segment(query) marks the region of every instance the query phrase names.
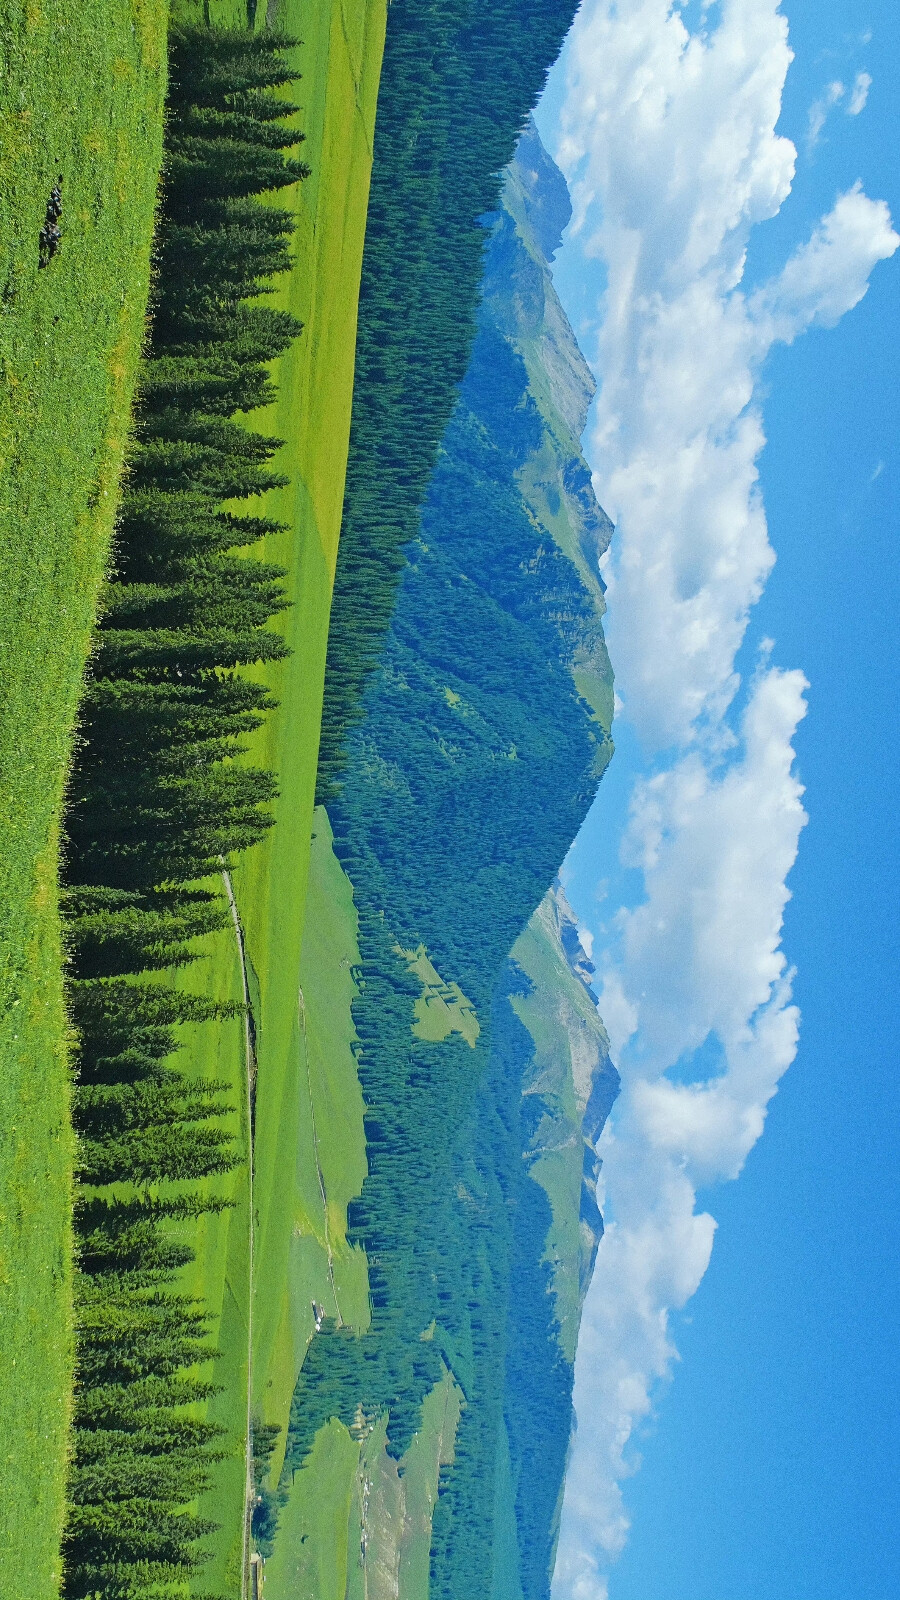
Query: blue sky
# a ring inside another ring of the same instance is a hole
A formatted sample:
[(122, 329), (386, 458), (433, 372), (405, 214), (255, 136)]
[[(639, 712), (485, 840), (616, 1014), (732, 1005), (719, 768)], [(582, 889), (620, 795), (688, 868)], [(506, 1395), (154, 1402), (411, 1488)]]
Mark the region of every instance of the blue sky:
[(608, 1234), (586, 1317), (578, 1374), (579, 1439), (568, 1491), (555, 1600), (617, 1600), (827, 1600), (899, 1593), (900, 1427), (895, 1370), (900, 1316), (897, 1019), (897, 530), (898, 256), (883, 200), (898, 219), (898, 15), (889, 4), (748, 0), (681, 8), (690, 48), (665, 0), (588, 0), (538, 115), (543, 136), (570, 176), (577, 218), (557, 261), (556, 284), (602, 387), (584, 442), (601, 498), (620, 523), (611, 569), (609, 635), (623, 697), (615, 760), (570, 863), (569, 896), (593, 937), (604, 1005), (627, 1081), (606, 1156)]

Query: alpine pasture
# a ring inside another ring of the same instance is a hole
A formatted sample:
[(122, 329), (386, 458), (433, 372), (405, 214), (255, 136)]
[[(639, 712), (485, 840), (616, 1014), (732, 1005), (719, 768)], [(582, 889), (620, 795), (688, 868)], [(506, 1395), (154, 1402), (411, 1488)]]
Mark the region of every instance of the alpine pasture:
[[(307, 181), (277, 195), (276, 204), (295, 211), (294, 265), (268, 302), (299, 317), (304, 331), (271, 370), (279, 394), (274, 406), (247, 415), (248, 427), (284, 440), (275, 462), (291, 483), (264, 496), (253, 509), (288, 525), (289, 533), (267, 537), (257, 553), (286, 570), (285, 589), (291, 605), (274, 621), (291, 654), (257, 671), (279, 704), (250, 744), (249, 760), (275, 772), (279, 793), (269, 835), (243, 858), (232, 877), (243, 934), (256, 1044), (256, 1095), (253, 1161), (210, 1183), (236, 1205), (191, 1227), (196, 1260), (185, 1273), (186, 1289), (204, 1298), (212, 1318), (211, 1337), (222, 1353), (214, 1375), (224, 1391), (208, 1403), (205, 1418), (225, 1428), (225, 1460), (197, 1509), (219, 1525), (208, 1541), (213, 1558), (198, 1577), (199, 1588), (233, 1582), (240, 1571), (247, 1481), (248, 1421), (279, 1423), (284, 1433), (273, 1465), (277, 1476), (296, 1375), (313, 1332), (311, 1302), (328, 1298), (328, 1199), (332, 1177), (345, 1206), (364, 1157), (362, 1119), (342, 1167), (329, 1168), (323, 1193), (300, 1134), (314, 1125), (313, 1077), (307, 1069), (301, 998), (301, 957), (331, 592), (340, 530), (353, 386), (357, 307), (387, 0), (336, 0), (312, 9), (295, 0), (283, 0), (270, 20), (301, 41), (288, 55), (302, 77), (286, 90), (305, 138), (299, 152), (312, 171)], [(239, 1093), (246, 1073), (242, 1019), (190, 1030), (181, 1064), (201, 1077), (212, 1069)], [(231, 929), (209, 937), (204, 989), (214, 999), (241, 999), (241, 978)], [(361, 1319), (369, 1307), (364, 1258), (344, 1247), (349, 1297)], [(245, 21), (244, 7), (212, 3), (208, 13), (214, 26)], [(176, 1), (172, 17), (185, 23), (202, 21), (204, 6)], [(341, 1057), (334, 1070), (341, 1085), (347, 1069)], [(254, 1238), (249, 1236), (251, 1171)], [(255, 27), (268, 20), (260, 5)]]
[[(0, 512), (2, 516), (0, 814), (4, 843), (0, 880), (0, 1112), (7, 1137), (0, 1160), (0, 1302), (7, 1373), (1, 1396), (3, 1535), (1, 1565), (25, 1600), (55, 1593), (57, 1586), (72, 1382), (71, 1229), (73, 1148), (57, 883), (59, 820), (84, 668), (113, 532), (151, 276), (151, 241), (162, 150), (167, 8), (154, 0), (40, 5), (1, 3), (0, 222), (6, 254), (0, 291)], [(275, 1155), (280, 1140), (295, 1134), (312, 1082), (298, 1051), (299, 966), (330, 596), (339, 533), (352, 392), (356, 310), (386, 3), (361, 0), (309, 9), (289, 0), (256, 20), (305, 36), (294, 54), (303, 78), (301, 123), (313, 176), (296, 194), (295, 271), (273, 302), (300, 315), (305, 334), (275, 368), (279, 402), (249, 424), (286, 440), (279, 462), (292, 486), (266, 498), (265, 512), (291, 524), (262, 554), (286, 567), (292, 608), (281, 618), (291, 658), (267, 674), (281, 706), (251, 755), (276, 767), (280, 791), (276, 826), (236, 884), (260, 1044), (256, 1212), (263, 1249), (256, 1256), (260, 1300), (295, 1226), (294, 1163), (280, 1182)], [(202, 1587), (240, 1571), (245, 1511), (252, 1250), (249, 1160), (216, 1186), (238, 1204), (191, 1224), (192, 1262), (185, 1285), (207, 1301), (220, 1354), (210, 1419), (226, 1426), (231, 1447), (202, 1509), (221, 1525)], [(244, 1025), (239, 1019), (189, 1030), (185, 1062), (234, 1085), (234, 1135), (249, 1156)], [(242, 978), (233, 929), (209, 936), (203, 989), (212, 999), (242, 1000)], [(289, 1320), (268, 1333), (265, 1365), (281, 1366), (285, 1408), (305, 1341)], [(245, 24), (249, 8), (232, 4), (178, 4), (173, 21)], [(60, 174), (60, 247), (48, 264), (39, 266), (39, 236)]]
[[(0, 1393), (0, 1589), (26, 1599), (53, 1594), (59, 1577), (59, 1548), (72, 1372), (70, 1207), (73, 1157), (56, 881), (56, 839), (65, 776), (98, 591), (110, 546), (150, 280), (152, 230), (162, 144), (166, 22), (164, 0), (85, 0), (75, 8), (60, 0), (0, 2), (0, 240), (0, 667), (4, 690), (0, 708), (0, 1122), (0, 1307), (5, 1377)], [(39, 240), (52, 188), (62, 175), (61, 246), (47, 267), (39, 266)]]

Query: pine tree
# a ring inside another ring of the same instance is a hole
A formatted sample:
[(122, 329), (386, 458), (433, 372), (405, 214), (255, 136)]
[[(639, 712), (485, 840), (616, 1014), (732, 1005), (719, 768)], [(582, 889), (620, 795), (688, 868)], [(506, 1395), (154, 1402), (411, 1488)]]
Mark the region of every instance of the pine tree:
[[(62, 1600), (168, 1600), (196, 1582), (201, 1542), (213, 1527), (187, 1510), (220, 1460), (219, 1430), (192, 1417), (189, 1409), (219, 1391), (195, 1371), (215, 1356), (204, 1305), (178, 1292), (178, 1275), (193, 1255), (185, 1225), (228, 1204), (198, 1182), (231, 1170), (240, 1158), (231, 1130), (235, 1119), (224, 1084), (177, 1071), (170, 1063), (182, 1028), (235, 1016), (241, 1009), (141, 976), (188, 965), (202, 957), (206, 936), (231, 922), (226, 901), (209, 886), (235, 851), (251, 847), (271, 824), (272, 775), (243, 764), (245, 742), (274, 704), (270, 691), (240, 673), (250, 663), (279, 660), (286, 648), (270, 622), (285, 605), (280, 568), (253, 558), (248, 547), (283, 528), (272, 520), (222, 507), (287, 483), (273, 461), (281, 442), (247, 429), (232, 417), (271, 402), (274, 392), (269, 366), (301, 331), (296, 318), (255, 302), (291, 264), (292, 215), (253, 197), (302, 180), (309, 169), (290, 154), (302, 141), (293, 105), (279, 92), (296, 77), (285, 55), (294, 42), (276, 33), (174, 28), (171, 33), (167, 159), (158, 232), (152, 331), (138, 386), (136, 428), (114, 556), (86, 688), (65, 821), (62, 906), (69, 957), (68, 998), (77, 1047), (73, 1110), (81, 1166), (74, 1224), (79, 1247), (76, 1299), (78, 1367)], [(125, 1183), (129, 1199), (109, 1188)]]

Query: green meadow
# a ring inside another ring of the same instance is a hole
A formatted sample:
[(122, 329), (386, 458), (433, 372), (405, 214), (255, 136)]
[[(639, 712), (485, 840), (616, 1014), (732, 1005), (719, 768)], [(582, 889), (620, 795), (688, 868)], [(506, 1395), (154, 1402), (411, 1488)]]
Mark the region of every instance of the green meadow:
[[(264, 1421), (286, 1425), (297, 1377), (315, 1328), (313, 1301), (340, 1324), (362, 1332), (369, 1324), (368, 1274), (364, 1253), (347, 1242), (347, 1204), (361, 1189), (366, 1173), (363, 1104), (353, 1047), (355, 1039), (350, 1007), (357, 990), (353, 975), (360, 961), (351, 886), (333, 853), (330, 827), (324, 808), (317, 808), (310, 854), (306, 921), (301, 952), (296, 1053), (285, 1074), (283, 1104), (289, 1109), (278, 1129), (264, 1130), (258, 1121), (257, 1147), (269, 1136), (274, 1147), (273, 1163), (283, 1189), (268, 1201), (260, 1195), (254, 1306), (254, 1412)], [(276, 1486), (284, 1454), (286, 1428), (273, 1455), (270, 1482)]]
[[(0, 1156), (0, 1311), (9, 1373), (0, 1395), (3, 1554), (23, 1599), (56, 1591), (72, 1368), (70, 1209), (73, 1161), (56, 869), (59, 816), (82, 676), (113, 531), (150, 278), (150, 246), (162, 140), (167, 9), (162, 0), (88, 0), (81, 6), (1, 0), (0, 219), (4, 250), (0, 296), (0, 660), (5, 688), (0, 713), (0, 1113), (7, 1138)], [(315, 8), (284, 0), (258, 16), (303, 37), (294, 55), (303, 80), (292, 88), (312, 175), (287, 201), (296, 210), (295, 269), (271, 300), (300, 316), (305, 332), (274, 368), (279, 400), (250, 424), (286, 440), (278, 461), (291, 486), (266, 497), (265, 512), (289, 525), (261, 554), (285, 567), (292, 607), (278, 619), (292, 654), (265, 674), (280, 704), (250, 754), (279, 778), (276, 825), (234, 875), (257, 1035), (256, 1160), (211, 1183), (235, 1204), (190, 1226), (196, 1257), (184, 1285), (205, 1296), (220, 1352), (208, 1416), (225, 1427), (227, 1458), (201, 1508), (221, 1525), (200, 1585), (235, 1587), (242, 1568), (248, 1414), (286, 1423), (295, 1379), (314, 1328), (312, 1300), (360, 1330), (369, 1317), (366, 1259), (346, 1242), (346, 1206), (365, 1176), (365, 1146), (349, 1009), (356, 960), (353, 901), (322, 822), (310, 853), (328, 618), (340, 527), (352, 397), (357, 301), (387, 0), (338, 0)], [(249, 1154), (247, 1070), (243, 1022), (185, 1029), (183, 1059), (231, 1084), (234, 1131)], [(184, 983), (213, 997), (240, 1001), (244, 986), (233, 929), (207, 941), (206, 960)], [(38, 268), (38, 240), (51, 187), (63, 173), (62, 248), (47, 269)], [(176, 20), (245, 23), (245, 4), (173, 3)], [(303, 942), (308, 878), (315, 914)]]
[[(296, 120), (306, 137), (299, 152), (312, 170), (306, 182), (278, 194), (277, 205), (295, 211), (294, 266), (268, 302), (299, 317), (305, 330), (271, 371), (279, 394), (274, 405), (249, 416), (247, 425), (285, 441), (275, 463), (291, 483), (245, 508), (281, 520), (289, 531), (267, 538), (257, 553), (285, 569), (290, 608), (274, 620), (292, 652), (286, 660), (260, 670), (279, 704), (251, 744), (249, 760), (274, 771), (279, 788), (274, 827), (233, 872), (234, 890), (244, 936), (248, 986), (255, 1024), (256, 1082), (251, 1241), (249, 1166), (210, 1183), (237, 1202), (233, 1210), (203, 1219), (186, 1285), (206, 1298), (220, 1355), (213, 1374), (225, 1391), (208, 1405), (207, 1416), (225, 1427), (228, 1457), (198, 1509), (220, 1525), (210, 1542), (214, 1557), (197, 1579), (202, 1588), (239, 1581), (246, 1480), (244, 1464), (249, 1416), (286, 1427), (296, 1379), (315, 1326), (313, 1300), (354, 1328), (368, 1325), (369, 1307), (365, 1257), (346, 1242), (346, 1207), (365, 1177), (365, 1144), (349, 1009), (357, 954), (351, 891), (331, 852), (326, 819), (310, 847), (331, 594), (340, 532), (352, 399), (357, 310), (377, 96), (386, 18), (386, 0), (335, 0), (317, 7), (284, 0), (268, 18), (302, 41), (290, 55), (303, 77), (285, 92), (300, 107)], [(211, 1071), (210, 1050), (216, 1052), (216, 1074), (230, 1083), (235, 1106), (245, 1097), (244, 1026), (237, 1021), (191, 1030), (183, 1055), (200, 1076)], [(202, 974), (203, 991), (217, 998), (242, 998), (235, 939), (227, 929), (210, 940)], [(246, 7), (214, 1), (207, 9), (213, 24), (244, 22)], [(180, 20), (200, 21), (204, 6), (176, 1), (172, 14)], [(284, 1454), (284, 1433), (272, 1462), (276, 1480)], [(252, 1345), (252, 1396), (247, 1394)], [(260, 5), (256, 27), (267, 19)]]
[[(315, 1329), (313, 1301), (338, 1322), (362, 1332), (369, 1324), (368, 1274), (364, 1253), (346, 1241), (347, 1204), (361, 1189), (366, 1170), (362, 1096), (358, 1082), (350, 1005), (356, 989), (353, 973), (360, 960), (351, 887), (334, 854), (327, 814), (318, 808), (309, 853), (307, 916), (295, 1003), (299, 1020), (296, 1053), (284, 1074), (283, 1120), (270, 1130), (261, 1127), (257, 1100), (256, 1145), (271, 1141), (283, 1189), (274, 1198), (289, 1210), (275, 1214), (257, 1190), (248, 1160), (225, 1177), (207, 1180), (210, 1189), (233, 1200), (231, 1209), (191, 1222), (188, 1238), (197, 1256), (185, 1273), (185, 1288), (205, 1298), (220, 1355), (204, 1374), (223, 1387), (203, 1409), (203, 1415), (225, 1429), (226, 1458), (198, 1509), (220, 1525), (208, 1544), (213, 1556), (199, 1576), (204, 1593), (212, 1580), (227, 1592), (239, 1592), (242, 1566), (248, 1416), (283, 1428), (273, 1454), (268, 1484), (275, 1489), (281, 1472), (291, 1400), (299, 1371)], [(239, 1022), (208, 1024), (186, 1033), (185, 1050), (203, 1071), (230, 1085), (231, 1129), (245, 1154), (249, 1151), (244, 1027)], [(217, 1000), (242, 999), (242, 984), (236, 942), (227, 928), (211, 939), (205, 991)], [(317, 1447), (328, 1460), (313, 1501), (324, 1507), (345, 1446), (334, 1429)], [(254, 1014), (260, 1015), (258, 977), (249, 969)], [(254, 1380), (252, 1397), (247, 1392), (251, 1364)], [(291, 1544), (289, 1514), (284, 1542)], [(251, 1247), (254, 1253), (251, 1301)]]
[(265, 1600), (392, 1600), (428, 1600), (432, 1521), (441, 1467), (453, 1463), (463, 1396), (448, 1370), (423, 1401), (421, 1426), (401, 1462), (394, 1461), (386, 1452), (386, 1417), (349, 1431), (334, 1418), (318, 1432), (310, 1458), (293, 1476), (274, 1554), (265, 1567)]
[[(162, 142), (166, 13), (164, 0), (0, 0), (0, 675), (0, 1128), (0, 1306), (4, 1372), (0, 1406), (0, 1590), (26, 1599), (56, 1593), (72, 1354), (70, 1213), (73, 1149), (69, 1130), (67, 1056), (56, 882), (57, 833), (64, 781), (97, 597), (108, 556), (148, 297), (151, 237)], [(38, 242), (51, 188), (62, 173), (62, 247), (47, 269), (38, 269)]]

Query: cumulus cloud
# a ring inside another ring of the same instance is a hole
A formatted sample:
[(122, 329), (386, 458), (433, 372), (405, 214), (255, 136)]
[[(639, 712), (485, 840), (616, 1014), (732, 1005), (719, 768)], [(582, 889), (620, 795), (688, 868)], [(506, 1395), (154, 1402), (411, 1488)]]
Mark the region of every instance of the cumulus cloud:
[(861, 113), (867, 103), (868, 95), (872, 82), (871, 76), (866, 71), (861, 71), (856, 76), (847, 107), (847, 115), (855, 116)]
[(615, 975), (634, 1007), (636, 1022), (630, 1039), (620, 1043), (620, 1054), (636, 1053), (644, 1075), (659, 1075), (702, 1044), (715, 1031), (727, 1052), (745, 1043), (748, 1021), (767, 1001), (786, 969), (780, 942), (782, 914), (789, 895), (784, 882), (796, 855), (798, 835), (805, 819), (800, 799), (802, 791), (793, 770), (792, 736), (804, 710), (802, 674), (769, 669), (758, 681), (743, 718), (741, 758), (731, 759), (719, 774), (695, 751), (650, 779), (638, 780), (633, 794), (630, 826), (623, 847), (628, 863), (642, 867), (645, 901), (619, 918), (619, 944)]
[[(764, 284), (745, 283), (747, 244), (754, 224), (776, 215), (791, 189), (797, 152), (776, 130), (791, 52), (778, 0), (722, 0), (715, 26), (707, 13), (694, 34), (672, 0), (587, 0), (573, 31), (558, 156), (573, 187), (576, 248), (605, 264), (607, 286), (589, 346), (602, 384), (587, 448), (601, 499), (618, 525), (604, 568), (609, 591), (608, 632), (621, 714), (639, 733), (648, 769), (635, 775), (622, 861), (641, 875), (641, 903), (622, 906), (594, 940), (604, 1015), (624, 1087), (605, 1142), (603, 1179), (608, 1226), (586, 1307), (575, 1381), (579, 1429), (567, 1486), (553, 1600), (605, 1600), (607, 1568), (628, 1532), (621, 1485), (637, 1463), (630, 1441), (675, 1360), (670, 1316), (694, 1294), (708, 1263), (716, 1223), (697, 1207), (697, 1188), (736, 1177), (764, 1126), (767, 1107), (796, 1051), (799, 1021), (781, 936), (788, 878), (805, 818), (792, 747), (808, 687), (801, 673), (773, 668), (767, 640), (752, 684), (742, 686), (734, 661), (774, 560), (757, 476), (764, 435), (758, 383), (768, 354), (815, 326), (831, 327), (862, 299), (874, 267), (900, 245), (886, 206), (852, 187)], [(862, 73), (851, 90), (831, 84), (822, 99), (857, 115), (870, 85)], [(716, 1073), (690, 1067), (697, 1050), (715, 1047)]]
[(859, 183), (839, 198), (833, 210), (821, 220), (809, 241), (799, 248), (776, 277), (749, 299), (748, 314), (766, 349), (776, 342), (790, 343), (810, 326), (834, 326), (846, 312), (856, 306), (866, 293), (871, 272), (876, 263), (891, 256), (900, 244), (886, 202), (867, 199)]
[[(805, 709), (803, 675), (769, 668), (761, 671), (745, 710), (739, 742), (715, 773), (692, 751), (671, 769), (637, 784), (625, 853), (643, 867), (647, 900), (617, 917), (620, 949), (608, 957), (600, 1008), (614, 1037), (623, 1086), (620, 1104), (603, 1142), (602, 1198), (609, 1222), (586, 1305), (577, 1363), (575, 1403), (580, 1423), (567, 1483), (554, 1595), (569, 1600), (602, 1600), (606, 1568), (623, 1546), (628, 1526), (621, 1486), (639, 1463), (629, 1441), (653, 1408), (655, 1391), (677, 1359), (669, 1322), (696, 1290), (708, 1265), (716, 1226), (711, 1215), (696, 1208), (698, 1186), (736, 1177), (763, 1128), (767, 1106), (796, 1051), (799, 1019), (780, 942), (787, 879), (805, 818), (793, 762), (792, 738)], [(665, 1074), (713, 1035), (721, 1047), (722, 1070), (706, 1080), (679, 1083)]]
[(833, 81), (825, 87), (823, 92), (810, 107), (808, 115), (807, 142), (807, 149), (810, 154), (819, 142), (829, 112), (844, 99), (847, 91), (845, 85), (840, 81)]
[(635, 1429), (652, 1414), (655, 1389), (669, 1374), (676, 1355), (670, 1328), (670, 1312), (685, 1305), (700, 1283), (709, 1262), (716, 1225), (709, 1213), (696, 1213), (694, 1186), (671, 1159), (661, 1156), (653, 1166), (645, 1162), (639, 1192), (628, 1198), (634, 1170), (627, 1134), (621, 1139), (617, 1130), (603, 1138), (605, 1185), (622, 1191), (621, 1214), (609, 1223), (597, 1260), (591, 1292), (582, 1323), (575, 1386), (575, 1405), (580, 1424), (568, 1473), (553, 1594), (569, 1600), (606, 1600), (609, 1563), (623, 1549), (629, 1525), (620, 1486), (641, 1464), (631, 1441)]
[(777, 0), (729, 0), (714, 32), (692, 35), (669, 0), (639, 0), (625, 9), (600, 0), (583, 10), (575, 29), (559, 159), (572, 180), (581, 249), (607, 263), (608, 287), (593, 355), (603, 382), (589, 451), (603, 498), (620, 531), (605, 572), (611, 591), (609, 634), (619, 693), (631, 720), (650, 744), (681, 743), (722, 718), (737, 686), (730, 666), (774, 560), (758, 490), (757, 460), (765, 440), (754, 393), (761, 367), (775, 343), (790, 342), (812, 324), (833, 322), (862, 296), (873, 265), (898, 245), (886, 208), (853, 189), (770, 284), (750, 295), (741, 287), (751, 226), (776, 214), (790, 190), (797, 153), (775, 129), (791, 54)]
[(830, 82), (808, 110), (807, 150), (810, 154), (819, 142), (828, 116), (837, 106), (842, 105), (846, 115), (856, 117), (865, 107), (872, 82), (871, 76), (866, 71), (859, 71), (849, 89), (839, 80)]

